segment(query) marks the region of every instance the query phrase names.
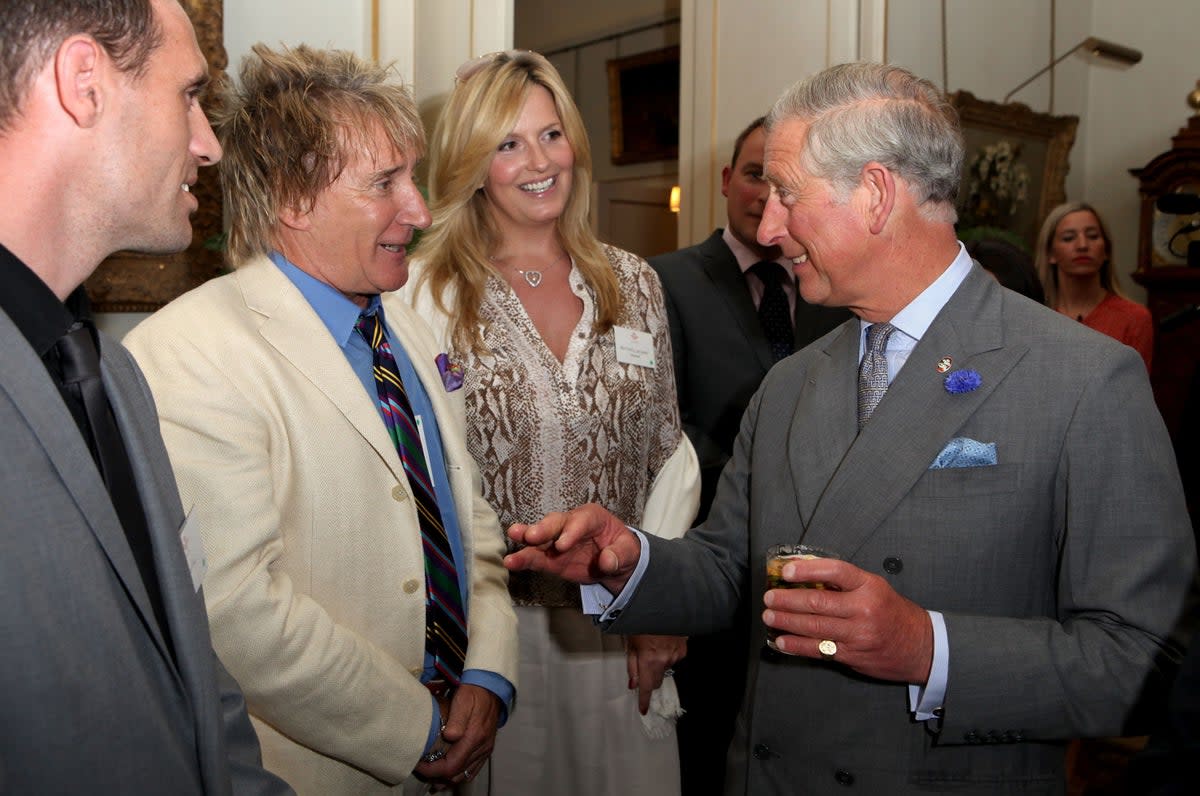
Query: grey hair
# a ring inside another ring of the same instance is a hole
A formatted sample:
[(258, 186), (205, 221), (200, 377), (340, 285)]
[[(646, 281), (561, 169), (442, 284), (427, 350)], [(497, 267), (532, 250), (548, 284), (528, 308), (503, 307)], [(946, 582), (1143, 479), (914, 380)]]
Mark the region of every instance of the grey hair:
[(876, 160), (905, 180), (926, 215), (953, 223), (964, 158), (964, 143), (957, 113), (944, 94), (931, 83), (898, 66), (874, 63), (847, 63), (830, 68), (792, 86), (775, 103), (765, 123), (768, 131), (787, 120), (800, 120), (809, 124), (801, 164), (809, 173), (830, 181), (844, 198), (858, 182), (863, 165)]

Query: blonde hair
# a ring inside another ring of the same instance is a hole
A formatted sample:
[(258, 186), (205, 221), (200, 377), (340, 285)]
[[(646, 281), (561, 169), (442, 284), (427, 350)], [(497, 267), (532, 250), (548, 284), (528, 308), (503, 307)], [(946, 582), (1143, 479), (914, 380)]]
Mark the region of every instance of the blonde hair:
[(1113, 248), (1111, 236), (1107, 225), (1097, 210), (1090, 204), (1083, 202), (1068, 202), (1057, 206), (1051, 210), (1039, 231), (1035, 253), (1035, 267), (1045, 293), (1046, 305), (1052, 308), (1057, 308), (1058, 280), (1058, 268), (1049, 261), (1050, 252), (1058, 226), (1065, 217), (1072, 213), (1084, 211), (1091, 212), (1096, 219), (1106, 247), (1106, 256), (1099, 273), (1101, 286), (1107, 291), (1125, 298), (1117, 273), (1112, 265)]
[(320, 193), (330, 186), (345, 168), (348, 152), (371, 146), (370, 137), (377, 123), (397, 151), (419, 156), (425, 148), (424, 131), (410, 90), (395, 79), (390, 67), (372, 64), (347, 51), (314, 49), (304, 45), (275, 51), (258, 43), (242, 61), (239, 86), (228, 85), (214, 115), (214, 127), (224, 151), (220, 167), (224, 204), (229, 220), (228, 259), (235, 264), (275, 248), (273, 238), (281, 209), (294, 208), (306, 212)]
[[(499, 273), (487, 258), (504, 237), (488, 208), (489, 200), (482, 188), (497, 148), (516, 125), (525, 102), (534, 87), (544, 87), (552, 97), (567, 141), (575, 154), (571, 192), (557, 224), (558, 238), (596, 295), (596, 332), (605, 333), (615, 324), (623, 307), (617, 279), (588, 221), (591, 184), (591, 152), (581, 115), (557, 71), (543, 56), (528, 50), (487, 55), (466, 74), (458, 79), (435, 127), (430, 150), (429, 186), (432, 227), (420, 240), (416, 253), (423, 265), (419, 285), (428, 286), (436, 306), (451, 319), (450, 334), (453, 347), (464, 351), (483, 347), (479, 312), (488, 278)], [(450, 289), (458, 306), (447, 307), (445, 297)]]

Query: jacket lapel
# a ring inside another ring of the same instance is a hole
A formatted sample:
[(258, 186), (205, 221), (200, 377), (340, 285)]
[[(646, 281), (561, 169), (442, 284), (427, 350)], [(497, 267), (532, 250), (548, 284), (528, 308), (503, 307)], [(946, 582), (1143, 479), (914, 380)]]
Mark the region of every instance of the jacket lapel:
[[(27, 379), (12, 379), (7, 386), (11, 399), (41, 443), (48, 460), (58, 473), (64, 486), (100, 548), (130, 596), (134, 606), (166, 661), (171, 660), (127, 539), (103, 480), (75, 422), (37, 355), (4, 313), (0, 312), (0, 339), (6, 340), (0, 347), (0, 368), (6, 372), (29, 374)], [(105, 377), (105, 386), (116, 414), (120, 400), (114, 397), (113, 384)], [(123, 435), (126, 429), (121, 414), (116, 416)], [(136, 457), (136, 447), (127, 443), (131, 458)]]
[(856, 428), (856, 396), (859, 323), (856, 317), (842, 325), (814, 355), (815, 360), (804, 374), (804, 383), (797, 386), (800, 392), (788, 434), (788, 459), (793, 483), (798, 514), (806, 533), (813, 513), (822, 500), (822, 496), (854, 440)]
[(763, 331), (743, 274), (738, 266), (736, 259), (721, 237), (721, 233), (717, 232), (706, 241), (702, 248), (705, 256), (703, 269), (713, 288), (721, 297), (738, 327), (754, 351), (757, 358), (764, 370), (770, 369), (774, 363), (769, 344)]
[(320, 392), (374, 450), (401, 484), (407, 488), (407, 482), (399, 456), (371, 398), (363, 388), (341, 349), (303, 295), (269, 259), (262, 257), (242, 266), (234, 273), (248, 307), (265, 318), (259, 331), (265, 341), (274, 348), (316, 389)]
[[(1002, 321), (1004, 292), (976, 266), (931, 325), (888, 390), (865, 429), (854, 437), (828, 481), (806, 526), (815, 542), (826, 540), (851, 559), (922, 476), (945, 445), (987, 399), (1026, 352), (1026, 347), (1005, 347)], [(828, 433), (839, 443), (856, 428), (855, 411), (857, 344), (848, 366), (840, 359), (845, 377), (836, 383), (850, 409), (838, 418), (847, 431)], [(983, 382), (973, 391), (953, 395), (945, 389), (945, 374), (937, 372), (937, 362), (948, 355), (954, 361), (951, 370), (975, 370)], [(793, 476), (807, 481), (808, 473), (799, 468)], [(816, 487), (806, 484), (809, 494)], [(835, 400), (825, 391), (825, 400)], [(858, 321), (846, 325), (857, 328)]]
[[(456, 452), (466, 450), (465, 428), (460, 419), (465, 416), (463, 408), (455, 409), (454, 403), (464, 401), (462, 392), (448, 393), (436, 364), (437, 343), (429, 326), (397, 292), (381, 296), (389, 326), (408, 355), (433, 409), (447, 469), (451, 493), (450, 498), (454, 501), (464, 553), (463, 565), (469, 568), (472, 558), (473, 498), (476, 492), (470, 483), (470, 472), (475, 463), (457, 461)], [(465, 483), (461, 480), (464, 471), (467, 479)]]

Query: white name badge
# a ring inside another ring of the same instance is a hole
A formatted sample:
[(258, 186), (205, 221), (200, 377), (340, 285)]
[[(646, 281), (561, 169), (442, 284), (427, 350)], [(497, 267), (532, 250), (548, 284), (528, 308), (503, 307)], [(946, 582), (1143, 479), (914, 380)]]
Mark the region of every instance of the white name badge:
[(426, 462), (426, 467), (431, 487), (436, 489), (436, 485), (433, 473), (432, 461), (426, 438), (422, 416), (418, 414), (414, 414), (416, 426), (420, 440), (423, 454)]
[(207, 561), (202, 539), (189, 512), (180, 530), (180, 539), (191, 579), (195, 591), (199, 592), (207, 571)]
[(617, 358), (620, 363), (652, 368), (656, 367), (654, 340), (650, 333), (618, 326), (614, 326)]

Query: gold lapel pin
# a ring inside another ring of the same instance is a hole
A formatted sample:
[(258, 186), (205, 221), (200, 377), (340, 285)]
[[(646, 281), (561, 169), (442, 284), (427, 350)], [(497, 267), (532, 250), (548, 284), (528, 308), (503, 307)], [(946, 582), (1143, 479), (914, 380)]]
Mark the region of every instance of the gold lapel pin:
[(936, 368), (939, 373), (946, 373), (952, 367), (953, 359), (949, 356), (943, 356), (937, 363)]

